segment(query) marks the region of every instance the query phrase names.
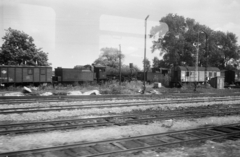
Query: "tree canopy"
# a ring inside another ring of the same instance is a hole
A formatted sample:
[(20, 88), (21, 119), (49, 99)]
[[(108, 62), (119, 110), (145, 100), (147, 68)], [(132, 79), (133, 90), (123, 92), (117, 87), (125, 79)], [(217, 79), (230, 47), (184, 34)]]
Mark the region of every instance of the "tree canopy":
[[(143, 67), (144, 69), (144, 64), (145, 66), (145, 72), (147, 72), (151, 70), (151, 64), (149, 60), (149, 59), (146, 58), (144, 62), (144, 59), (143, 61)], [(144, 63), (145, 62), (145, 64)]]
[(167, 66), (165, 61), (164, 63), (164, 60), (160, 60), (156, 57), (154, 57), (152, 63), (153, 63), (152, 66), (154, 68), (161, 68), (159, 67), (164, 68), (168, 68), (168, 64)]
[[(160, 56), (164, 56), (160, 64), (168, 67), (178, 65), (184, 65), (195, 66), (196, 48), (193, 43), (200, 43), (199, 50), (199, 66), (214, 66), (224, 69), (229, 66), (236, 66), (240, 57), (240, 50), (237, 44), (237, 38), (235, 34), (229, 32), (225, 33), (220, 31), (214, 31), (210, 28), (204, 25), (200, 24), (193, 19), (187, 18), (174, 14), (169, 14), (161, 19), (160, 22), (164, 22), (168, 25), (169, 31), (163, 36), (159, 36), (157, 41), (153, 41), (152, 50), (153, 51), (157, 50), (156, 49), (160, 50)], [(159, 30), (154, 27), (151, 30), (151, 34), (156, 34)], [(154, 66), (156, 65), (154, 62)]]
[[(130, 69), (128, 65), (124, 65), (123, 63), (124, 61), (125, 55), (121, 53), (121, 56), (119, 50), (115, 48), (110, 48), (106, 47), (101, 49), (102, 53), (100, 54), (99, 58), (97, 58), (94, 62), (94, 64), (99, 64), (105, 66), (106, 66), (106, 71), (108, 75), (118, 75), (119, 73), (119, 69), (120, 55), (121, 57), (121, 64), (122, 62), (121, 68), (122, 74), (125, 75), (130, 73)], [(139, 71), (139, 69), (135, 66), (133, 64), (133, 73)]]
[(123, 61), (125, 57), (124, 54), (121, 53), (121, 56), (120, 55), (120, 53), (118, 49), (114, 48), (102, 48), (101, 50), (102, 52), (99, 57), (99, 58), (94, 61), (94, 64), (99, 64), (113, 68), (117, 69), (118, 67), (119, 69), (119, 61), (120, 57), (121, 57), (122, 62)]
[(41, 48), (37, 48), (35, 44), (33, 43), (34, 39), (30, 36), (23, 32), (10, 28), (8, 28), (4, 37), (1, 38), (5, 41), (0, 49), (0, 64), (9, 65), (21, 65), (19, 64), (34, 65), (47, 66), (51, 64), (49, 63), (48, 62), (48, 54), (42, 51)]

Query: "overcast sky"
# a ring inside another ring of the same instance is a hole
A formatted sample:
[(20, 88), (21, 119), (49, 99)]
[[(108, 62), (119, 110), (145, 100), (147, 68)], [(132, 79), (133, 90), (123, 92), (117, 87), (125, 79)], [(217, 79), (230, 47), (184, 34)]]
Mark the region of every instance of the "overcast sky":
[[(60, 67), (71, 68), (77, 65), (91, 64), (97, 59), (100, 53), (100, 49), (106, 47), (111, 47), (118, 48), (121, 43), (122, 52), (126, 57), (123, 63), (126, 64), (132, 63), (142, 68), (142, 62), (144, 54), (144, 19), (150, 14), (147, 25), (149, 31), (151, 27), (159, 24), (158, 21), (169, 13), (172, 13), (195, 19), (196, 21), (209, 27), (215, 30), (221, 30), (225, 32), (232, 32), (236, 34), (238, 38), (240, 37), (240, 2), (236, 0), (144, 0), (55, 0), (0, 0), (0, 37), (3, 37), (5, 33), (4, 29), (11, 28), (23, 31), (34, 38), (34, 42), (38, 48), (42, 48), (44, 52), (49, 52), (49, 61), (53, 67)], [(147, 56), (151, 61), (154, 56), (159, 56), (159, 52), (151, 53), (150, 49), (151, 45), (151, 40), (147, 38)], [(0, 46), (4, 41), (0, 40)]]

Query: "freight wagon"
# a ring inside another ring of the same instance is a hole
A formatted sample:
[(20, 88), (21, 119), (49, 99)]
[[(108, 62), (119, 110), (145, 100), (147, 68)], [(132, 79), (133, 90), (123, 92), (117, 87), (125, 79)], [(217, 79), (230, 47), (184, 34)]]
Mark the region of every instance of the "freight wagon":
[(183, 83), (192, 83), (196, 82), (197, 83), (202, 83), (206, 81), (204, 80), (209, 80), (212, 78), (217, 77), (221, 75), (220, 69), (216, 67), (207, 67), (207, 69), (204, 67), (198, 67), (198, 71), (196, 73), (195, 68), (196, 67), (184, 66), (176, 66), (171, 69), (171, 80), (170, 85), (173, 86), (182, 86)]
[(222, 70), (221, 72), (221, 76), (223, 76), (225, 78), (224, 83), (225, 81), (225, 86), (231, 85), (235, 85), (239, 86), (240, 84), (240, 71), (238, 70)]
[(52, 81), (52, 67), (46, 66), (29, 66), (21, 65), (23, 66), (13, 65), (1, 65), (0, 68), (0, 84), (3, 84), (7, 86), (12, 85), (16, 85), (20, 84), (24, 85), (31, 84), (38, 85), (42, 83), (51, 83)]

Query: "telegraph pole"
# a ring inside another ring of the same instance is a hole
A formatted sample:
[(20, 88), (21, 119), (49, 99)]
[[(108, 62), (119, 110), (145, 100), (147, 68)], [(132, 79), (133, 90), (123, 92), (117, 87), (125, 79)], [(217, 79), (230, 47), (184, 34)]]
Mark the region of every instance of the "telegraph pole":
[(121, 87), (121, 43), (119, 46), (119, 84)]
[(145, 37), (144, 50), (144, 73), (143, 71), (144, 77), (143, 87), (144, 85), (143, 89), (144, 87), (143, 91), (143, 95), (145, 93), (145, 89), (146, 89), (145, 85), (146, 77), (145, 69), (146, 63), (145, 64), (146, 60), (146, 38), (147, 34), (146, 36), (147, 26), (147, 20), (149, 16), (149, 14), (145, 19)]
[(197, 83), (198, 81), (198, 57), (199, 51), (199, 47), (201, 44), (199, 42), (199, 31), (198, 34), (198, 40), (197, 45), (196, 58), (195, 68), (196, 74), (196, 79), (195, 77)]
[(195, 81), (194, 79), (195, 83), (195, 86), (194, 91), (196, 91), (197, 86), (199, 78), (198, 80), (199, 73), (198, 75), (198, 61), (199, 47), (201, 44), (200, 42), (199, 44), (199, 31), (198, 33), (198, 39), (197, 43), (193, 43), (193, 46), (197, 47), (196, 48), (196, 54), (195, 58), (196, 56), (195, 69)]

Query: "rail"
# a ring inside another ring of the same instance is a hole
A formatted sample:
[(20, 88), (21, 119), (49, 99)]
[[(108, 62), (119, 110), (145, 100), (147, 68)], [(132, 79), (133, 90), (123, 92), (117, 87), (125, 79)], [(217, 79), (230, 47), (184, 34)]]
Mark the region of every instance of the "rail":
[(75, 129), (81, 129), (87, 127), (109, 126), (112, 125), (126, 125), (134, 123), (134, 124), (144, 122), (149, 122), (159, 120), (173, 119), (184, 118), (189, 118), (189, 117), (193, 118), (211, 116), (222, 116), (231, 115), (235, 114), (235, 115), (240, 113), (240, 107), (233, 108), (229, 108), (228, 110), (224, 109), (214, 109), (216, 108), (209, 109), (193, 110), (189, 109), (184, 111), (170, 111), (157, 113), (157, 112), (152, 113), (119, 115), (107, 116), (103, 117), (75, 119), (70, 119), (50, 121), (44, 121), (25, 123), (16, 123), (4, 125), (0, 125), (0, 135), (13, 134), (31, 133), (35, 132), (48, 131), (58, 130)]
[[(187, 98), (196, 97), (209, 97), (209, 93), (172, 93), (168, 94), (166, 93), (162, 93), (162, 95), (119, 95), (121, 94), (115, 95), (92, 95), (88, 96), (84, 95), (78, 96), (67, 96), (63, 95), (49, 96), (0, 96), (0, 105), (3, 104), (8, 104), (31, 103), (46, 102), (50, 102), (69, 101), (95, 101), (114, 100), (121, 100), (142, 99), (140, 100), (149, 99), (155, 99), (174, 98), (184, 98), (189, 97)], [(211, 97), (216, 97), (223, 96), (221, 97), (234, 96), (239, 96), (239, 93), (229, 94), (224, 93), (220, 94), (219, 93), (215, 94), (211, 94)]]
[[(106, 155), (110, 155), (122, 153), (131, 153), (148, 149), (152, 149), (171, 145), (176, 144), (188, 143), (191, 142), (207, 140), (223, 138), (228, 138), (235, 139), (240, 138), (240, 123), (235, 123), (237, 124), (224, 125), (209, 127), (204, 127), (195, 129), (191, 129), (171, 132), (154, 134), (139, 136), (124, 138), (115, 139), (100, 141), (82, 143), (82, 142), (77, 143), (51, 147), (45, 148), (41, 148), (29, 150), (23, 150), (19, 151), (11, 152), (0, 153), (0, 156), (9, 156), (9, 157), (13, 156), (28, 155), (35, 156), (44, 155), (45, 153), (49, 153), (67, 156), (78, 156), (93, 157)], [(72, 155), (67, 155), (69, 151)]]
[(40, 107), (27, 107), (17, 108), (19, 107), (11, 108), (0, 108), (0, 114), (18, 114), (25, 113), (44, 112), (57, 111), (68, 110), (85, 109), (100, 108), (104, 108), (123, 107), (142, 106), (148, 106), (165, 104), (180, 103), (190, 103), (209, 102), (215, 102), (230, 101), (228, 100), (235, 101), (240, 100), (240, 97), (219, 97), (214, 98), (210, 97), (212, 98), (206, 98), (186, 99), (179, 99), (173, 100), (175, 99), (169, 100), (155, 100), (139, 102), (118, 102), (98, 103), (94, 103), (75, 105), (52, 105)]

